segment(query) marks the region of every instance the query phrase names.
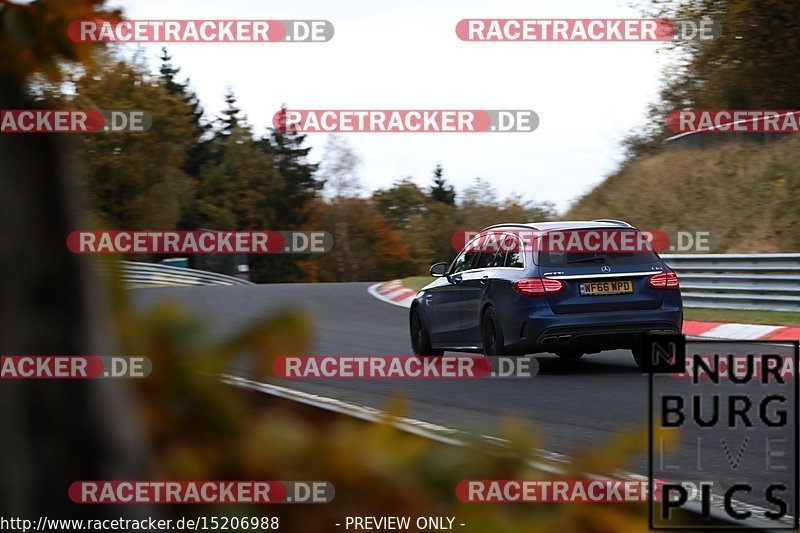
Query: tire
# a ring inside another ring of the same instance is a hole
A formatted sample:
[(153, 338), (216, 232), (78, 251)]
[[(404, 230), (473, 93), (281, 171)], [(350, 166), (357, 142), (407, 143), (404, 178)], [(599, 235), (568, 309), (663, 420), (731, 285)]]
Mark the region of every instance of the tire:
[(485, 312), (481, 324), (481, 329), (484, 356), (500, 356), (505, 355), (503, 334), (496, 314), (493, 308), (489, 307)]
[(411, 342), (413, 353), (418, 356), (442, 356), (445, 350), (433, 349), (431, 345), (430, 339), (423, 320), (422, 315), (418, 308), (415, 308), (412, 313), (410, 323)]
[(562, 350), (555, 353), (559, 358), (567, 360), (576, 360), (582, 357), (584, 353), (580, 351), (572, 349), (573, 350)]

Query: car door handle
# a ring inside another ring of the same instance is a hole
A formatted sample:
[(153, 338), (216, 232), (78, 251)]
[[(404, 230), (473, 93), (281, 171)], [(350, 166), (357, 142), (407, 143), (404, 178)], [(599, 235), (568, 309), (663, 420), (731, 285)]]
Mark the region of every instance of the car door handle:
[(482, 284), (484, 284), (488, 281), (489, 277), (488, 275), (484, 275), (480, 280), (481, 285)]

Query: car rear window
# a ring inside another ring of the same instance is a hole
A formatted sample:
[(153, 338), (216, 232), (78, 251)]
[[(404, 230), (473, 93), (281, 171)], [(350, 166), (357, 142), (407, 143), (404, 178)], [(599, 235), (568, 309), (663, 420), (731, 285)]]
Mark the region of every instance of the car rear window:
[(574, 267), (604, 265), (626, 265), (651, 263), (660, 260), (640, 231), (627, 229), (623, 230), (585, 230), (554, 232), (545, 235), (537, 241), (538, 245), (534, 261), (539, 265), (547, 267)]
[(650, 263), (658, 261), (658, 256), (653, 252), (640, 251), (639, 252), (539, 252), (536, 256), (535, 262), (540, 266), (553, 267), (562, 267), (567, 266), (574, 267), (604, 265), (620, 265), (643, 264)]

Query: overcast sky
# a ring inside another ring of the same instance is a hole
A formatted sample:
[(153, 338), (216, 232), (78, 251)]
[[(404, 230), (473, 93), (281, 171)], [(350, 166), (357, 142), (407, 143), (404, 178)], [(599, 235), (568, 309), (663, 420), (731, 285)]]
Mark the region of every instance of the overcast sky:
[[(339, 0), (280, 1), (220, 0), (111, 0), (112, 7), (121, 7), (129, 19), (328, 19), (335, 27), (335, 37), (327, 43), (168, 44), (169, 50), (183, 77), (189, 77), (207, 112), (219, 114), (226, 86), (232, 87), (256, 132), (263, 132), (282, 103), (296, 109), (534, 109), (540, 116), (540, 127), (533, 133), (440, 134), (436, 133), (346, 133), (347, 140), (361, 159), (358, 175), (367, 190), (377, 189), (409, 175), (421, 186), (428, 186), (435, 163), (443, 164), (446, 176), (460, 191), (479, 176), (491, 182), (503, 198), (515, 192), (527, 200), (554, 202), (561, 211), (614, 170), (621, 160), (621, 138), (644, 122), (644, 113), (657, 94), (664, 57), (658, 43), (616, 42), (583, 43), (571, 42), (462, 42), (455, 35), (455, 25), (461, 18), (621, 18), (641, 16), (630, 0), (511, 1), (442, 0), (407, 0), (403, 2)], [(308, 135), (315, 159), (321, 155), (327, 134)], [(154, 69), (160, 43), (144, 47)]]

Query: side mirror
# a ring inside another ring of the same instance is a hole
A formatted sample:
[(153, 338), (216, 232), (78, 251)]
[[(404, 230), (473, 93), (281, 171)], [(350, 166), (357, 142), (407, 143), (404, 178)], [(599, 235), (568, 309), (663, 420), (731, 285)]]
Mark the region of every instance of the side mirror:
[(447, 273), (448, 264), (444, 262), (440, 262), (431, 266), (429, 271), (431, 276), (436, 277), (442, 277)]

